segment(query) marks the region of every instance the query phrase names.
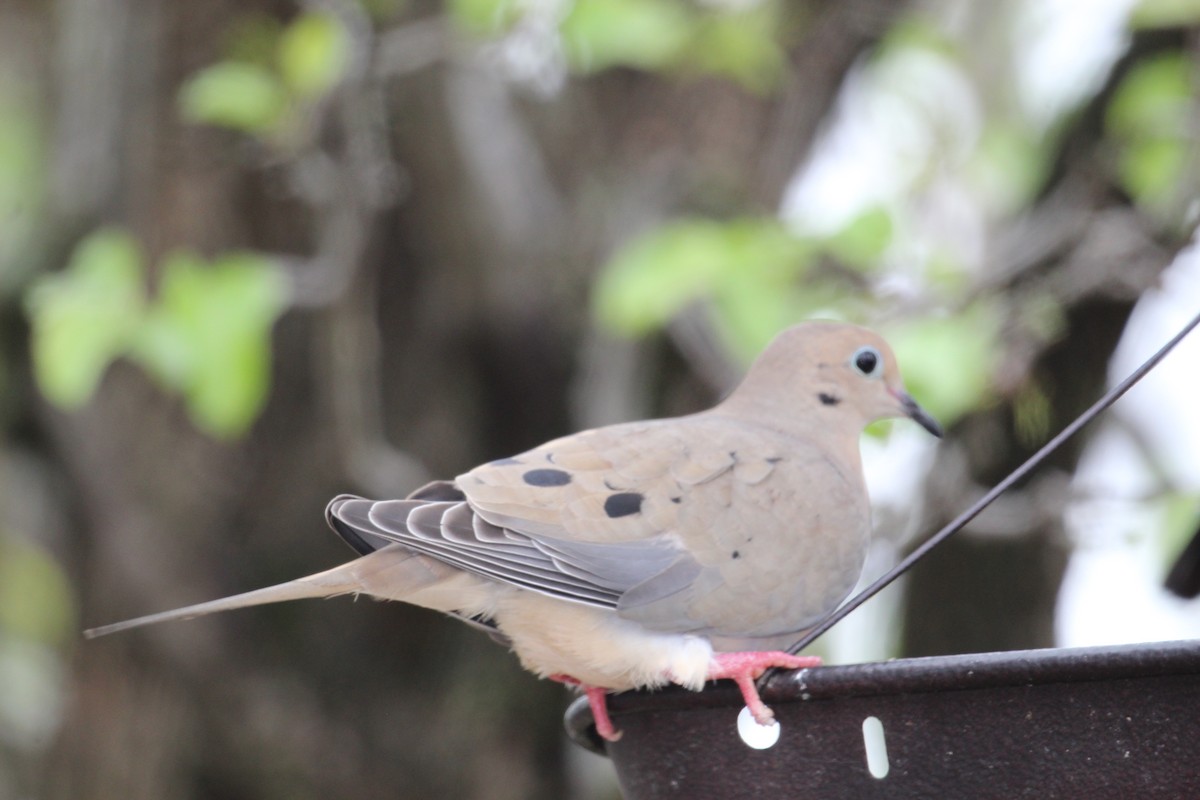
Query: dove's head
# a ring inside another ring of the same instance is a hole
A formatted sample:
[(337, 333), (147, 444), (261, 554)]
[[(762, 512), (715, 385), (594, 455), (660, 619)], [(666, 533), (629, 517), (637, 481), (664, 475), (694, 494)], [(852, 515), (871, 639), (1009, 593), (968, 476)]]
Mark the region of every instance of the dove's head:
[(854, 435), (874, 420), (907, 416), (937, 437), (942, 437), (942, 427), (906, 392), (893, 351), (877, 333), (859, 326), (832, 322), (807, 322), (792, 327), (779, 334), (753, 364), (744, 380), (725, 403), (730, 409), (773, 417), (775, 422), (783, 423), (790, 418), (803, 424), (829, 428), (852, 427)]

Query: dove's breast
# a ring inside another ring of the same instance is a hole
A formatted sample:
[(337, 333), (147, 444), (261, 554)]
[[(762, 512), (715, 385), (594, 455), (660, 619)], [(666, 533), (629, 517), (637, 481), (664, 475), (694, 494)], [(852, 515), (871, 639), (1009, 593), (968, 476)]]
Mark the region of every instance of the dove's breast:
[(714, 650), (773, 649), (784, 647), (833, 610), (852, 589), (860, 573), (870, 529), (869, 508), (865, 502), (857, 463), (843, 467), (800, 447), (774, 461), (768, 475), (748, 481), (751, 471), (730, 469), (708, 481), (697, 496), (682, 495), (674, 532), (699, 569), (689, 584), (646, 603), (609, 610), (515, 589), (505, 589), (496, 603), (496, 620), (526, 667), (545, 676), (563, 672), (589, 684), (618, 690), (674, 682), (697, 689), (703, 684)]
[(622, 616), (638, 620), (650, 628), (742, 639), (774, 637), (806, 630), (832, 611), (853, 588), (860, 574), (870, 533), (870, 515), (856, 450), (848, 458), (838, 459), (835, 453), (796, 440), (770, 457), (767, 470), (730, 469), (684, 496), (676, 521), (675, 533), (700, 568), (687, 589), (645, 603), (627, 604), (621, 610)]

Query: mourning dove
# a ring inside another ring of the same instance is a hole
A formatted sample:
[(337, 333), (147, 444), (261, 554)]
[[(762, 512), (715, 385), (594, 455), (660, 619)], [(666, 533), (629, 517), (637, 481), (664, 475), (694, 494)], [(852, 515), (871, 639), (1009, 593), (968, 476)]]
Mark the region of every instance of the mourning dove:
[(710, 679), (734, 678), (756, 720), (769, 725), (773, 714), (758, 697), (753, 680), (770, 667), (796, 668), (820, 662), (776, 651), (832, 612), (858, 581), (871, 528), (869, 503), (860, 464), (859, 437), (864, 426), (877, 419), (908, 416), (938, 437), (942, 430), (904, 390), (894, 356), (880, 336), (859, 326), (811, 321), (783, 331), (752, 365), (742, 383), (718, 406), (695, 415), (614, 425), (559, 438), (524, 453), (484, 464), (452, 480), (432, 483), (405, 499), (373, 501), (343, 494), (328, 504), (326, 520), (361, 557), (333, 569), (280, 585), (87, 631), (89, 637), (154, 623), (277, 601), (351, 593), (402, 601), (458, 616), (509, 644), (527, 670), (580, 687), (588, 695), (601, 736), (617, 737), (605, 707), (605, 692), (676, 683), (697, 691)]

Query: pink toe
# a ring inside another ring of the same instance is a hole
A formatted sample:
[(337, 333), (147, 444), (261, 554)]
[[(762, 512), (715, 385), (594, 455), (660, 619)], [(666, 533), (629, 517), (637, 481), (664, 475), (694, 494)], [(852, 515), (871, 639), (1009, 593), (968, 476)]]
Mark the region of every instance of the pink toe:
[(757, 652), (715, 653), (708, 675), (709, 680), (732, 679), (737, 683), (747, 707), (756, 721), (763, 725), (770, 725), (774, 718), (774, 712), (762, 702), (754, 681), (770, 668), (796, 669), (821, 665), (820, 657), (796, 656), (778, 651)]

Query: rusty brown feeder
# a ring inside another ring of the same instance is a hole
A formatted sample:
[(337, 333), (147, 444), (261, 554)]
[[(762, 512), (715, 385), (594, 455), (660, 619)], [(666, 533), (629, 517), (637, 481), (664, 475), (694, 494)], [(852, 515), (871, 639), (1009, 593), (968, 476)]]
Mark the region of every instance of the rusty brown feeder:
[(1025, 651), (910, 659), (786, 672), (775, 675), (761, 693), (781, 723), (781, 736), (773, 747), (756, 751), (741, 741), (735, 721), (743, 703), (735, 686), (725, 680), (699, 694), (672, 687), (655, 692), (631, 692), (611, 696), (609, 710), (623, 738), (607, 745), (596, 736), (587, 702), (576, 701), (566, 713), (566, 727), (575, 743), (612, 758), (626, 800), (669, 798), (907, 798), (1200, 798), (1200, 640), (1145, 645)]

